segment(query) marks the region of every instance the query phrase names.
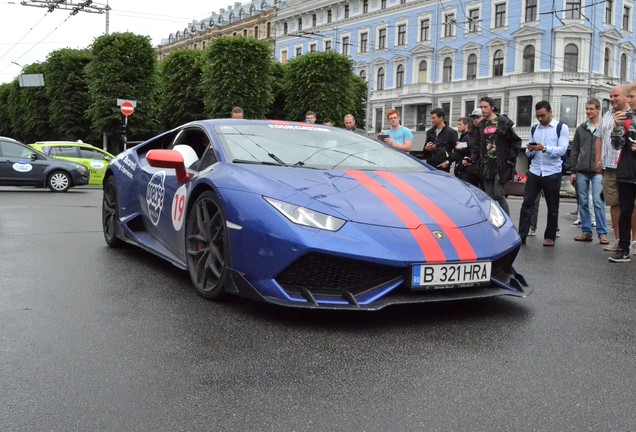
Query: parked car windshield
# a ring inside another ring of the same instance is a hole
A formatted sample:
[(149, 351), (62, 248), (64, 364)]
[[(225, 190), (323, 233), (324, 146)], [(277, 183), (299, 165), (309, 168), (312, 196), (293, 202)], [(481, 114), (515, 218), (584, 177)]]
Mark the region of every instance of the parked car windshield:
[(326, 127), (288, 123), (274, 124), (262, 123), (258, 124), (216, 125), (215, 129), (230, 160), (235, 163), (278, 165), (328, 170), (361, 169), (376, 169), (392, 171), (430, 171), (427, 167), (400, 151), (391, 148), (381, 143), (349, 131)]

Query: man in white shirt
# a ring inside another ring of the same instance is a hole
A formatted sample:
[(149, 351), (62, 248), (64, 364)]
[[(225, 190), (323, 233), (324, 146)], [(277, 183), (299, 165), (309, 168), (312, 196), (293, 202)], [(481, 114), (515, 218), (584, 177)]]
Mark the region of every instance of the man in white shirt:
[(524, 197), (520, 215), (519, 232), (524, 245), (530, 228), (534, 204), (538, 195), (543, 191), (548, 208), (547, 225), (544, 234), (544, 246), (549, 247), (554, 246), (558, 227), (558, 215), (563, 161), (562, 157), (566, 154), (569, 143), (569, 131), (568, 126), (553, 119), (551, 107), (548, 101), (542, 100), (535, 105), (535, 114), (540, 123), (537, 127), (533, 128), (525, 154), (532, 159), (525, 188)]

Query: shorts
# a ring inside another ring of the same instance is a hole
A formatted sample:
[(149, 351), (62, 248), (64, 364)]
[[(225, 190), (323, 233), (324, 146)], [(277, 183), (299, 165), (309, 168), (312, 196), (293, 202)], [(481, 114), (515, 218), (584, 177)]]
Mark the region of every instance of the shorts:
[(610, 206), (610, 207), (619, 205), (618, 187), (616, 177), (616, 169), (609, 170), (605, 169), (603, 173), (603, 177), (602, 181), (603, 185), (603, 191), (606, 205)]

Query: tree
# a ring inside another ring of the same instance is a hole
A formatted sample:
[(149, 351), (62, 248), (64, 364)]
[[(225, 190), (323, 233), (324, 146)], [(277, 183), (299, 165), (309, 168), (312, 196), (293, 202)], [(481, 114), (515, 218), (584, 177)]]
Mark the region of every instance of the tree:
[(368, 87), (366, 81), (354, 74), (352, 77), (352, 101), (353, 105), (351, 113), (356, 119), (357, 126), (366, 130), (366, 106), (368, 93), (367, 92)]
[[(93, 131), (98, 134), (106, 133), (111, 137), (118, 137), (123, 123), (123, 116), (116, 104), (117, 99), (137, 100), (135, 112), (128, 120), (128, 139), (137, 139), (150, 137), (156, 132), (157, 124), (155, 101), (156, 75), (156, 55), (148, 37), (127, 32), (104, 35), (96, 39), (91, 47), (91, 60), (86, 69), (91, 103), (88, 112), (88, 116), (92, 123)], [(111, 140), (110, 150), (117, 152), (121, 149), (119, 140)]]
[(286, 119), (287, 117), (285, 110), (286, 99), (285, 84), (285, 67), (283, 64), (276, 62), (271, 62), (269, 78), (272, 86), (273, 102), (265, 117), (271, 119)]
[(45, 66), (46, 93), (50, 101), (49, 110), (49, 116), (51, 128), (57, 140), (66, 140), (73, 141), (78, 139), (93, 142), (100, 139), (99, 135), (91, 134), (91, 124), (86, 114), (90, 105), (90, 98), (88, 90), (88, 85), (85, 74), (85, 68), (90, 62), (90, 52), (86, 50), (60, 49), (49, 54)]
[[(11, 122), (15, 138), (27, 143), (31, 143), (37, 141), (50, 140), (55, 138), (54, 131), (50, 128), (48, 115), (49, 109), (49, 100), (46, 94), (45, 87), (19, 87), (16, 79), (13, 84), (13, 88), (9, 96), (9, 106), (13, 107), (11, 114)], [(44, 74), (45, 70), (45, 65), (41, 63), (34, 63), (24, 67), (23, 74)]]
[(158, 104), (159, 116), (163, 129), (171, 129), (182, 124), (205, 117), (201, 81), (203, 66), (203, 52), (198, 50), (184, 49), (172, 52), (159, 64), (158, 95)]
[(206, 52), (207, 61), (204, 67), (203, 84), (205, 111), (206, 115), (213, 118), (220, 118), (229, 116), (233, 107), (238, 106), (243, 107), (246, 118), (264, 118), (273, 100), (270, 82), (268, 78), (273, 56), (268, 42), (242, 37), (215, 38)]
[(331, 52), (313, 52), (295, 58), (289, 61), (286, 66), (287, 73), (286, 86), (287, 100), (286, 111), (290, 118), (296, 120), (303, 120), (306, 112), (310, 110), (316, 112), (319, 121), (325, 118), (332, 118), (338, 125), (342, 125), (344, 116), (355, 111), (356, 103), (354, 99), (353, 84), (352, 61), (345, 56)]
[(9, 104), (10, 97), (13, 85), (16, 85), (13, 83), (5, 83), (0, 85), (0, 136), (12, 137), (13, 135), (12, 120), (10, 115)]

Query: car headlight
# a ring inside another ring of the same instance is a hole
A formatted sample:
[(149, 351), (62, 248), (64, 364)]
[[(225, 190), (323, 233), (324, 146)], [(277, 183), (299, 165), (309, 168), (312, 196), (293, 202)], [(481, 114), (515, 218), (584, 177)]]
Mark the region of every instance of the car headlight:
[(88, 174), (88, 168), (87, 168), (83, 165), (74, 163), (75, 166), (78, 171), (83, 174)]
[(500, 228), (505, 224), (506, 220), (504, 213), (500, 207), (496, 202), (491, 200), (489, 214), (489, 220), (495, 227)]
[(347, 221), (326, 214), (288, 203), (267, 197), (263, 198), (292, 222), (304, 226), (332, 231), (338, 231)]

